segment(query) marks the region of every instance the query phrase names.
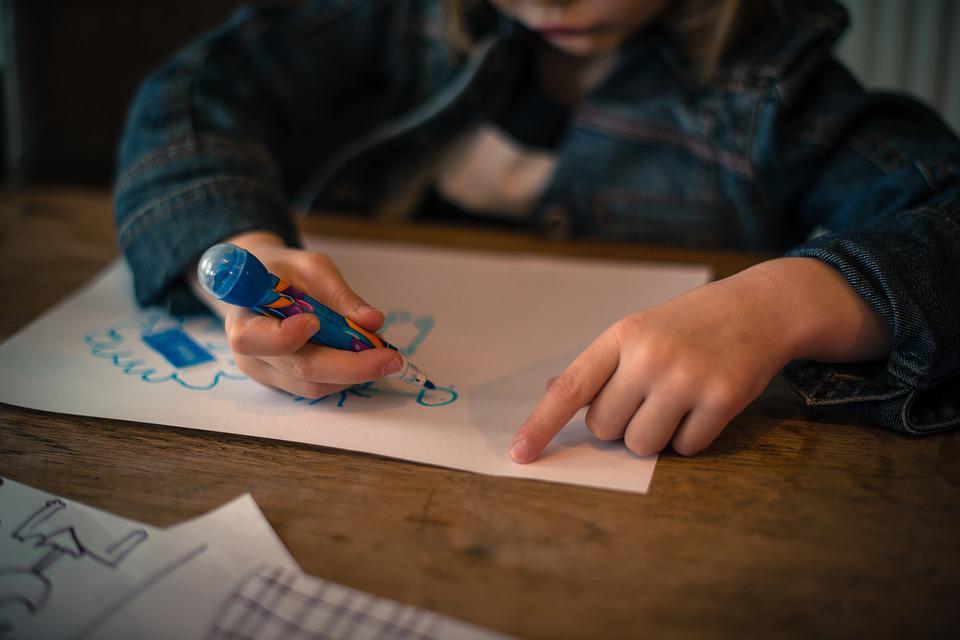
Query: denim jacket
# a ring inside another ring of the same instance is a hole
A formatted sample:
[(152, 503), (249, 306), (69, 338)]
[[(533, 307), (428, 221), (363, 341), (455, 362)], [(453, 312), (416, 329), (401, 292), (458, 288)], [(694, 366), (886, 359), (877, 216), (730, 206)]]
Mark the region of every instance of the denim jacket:
[[(867, 94), (828, 51), (848, 20), (840, 6), (826, 2), (805, 7), (785, 27), (753, 37), (728, 54), (712, 82), (698, 82), (670, 35), (657, 28), (644, 29), (624, 45), (610, 74), (583, 99), (559, 145), (557, 167), (528, 221), (543, 234), (768, 251), (816, 258), (834, 267), (890, 325), (893, 351), (885, 363), (835, 364), (800, 361), (789, 364), (784, 375), (809, 405), (847, 405), (882, 426), (909, 433), (927, 433), (960, 425), (960, 143), (932, 111), (905, 97)], [(532, 50), (529, 31), (481, 6), (472, 22), (476, 37), (472, 51), (460, 56), (446, 45), (439, 0), (325, 0), (300, 9), (246, 9), (178, 54), (144, 81), (132, 109), (121, 146), (115, 200), (119, 242), (133, 270), (137, 300), (142, 304), (168, 304), (180, 312), (195, 304), (180, 276), (209, 245), (247, 229), (269, 230), (298, 245), (291, 207), (370, 211), (425, 156), (468, 127), (491, 117), (513, 93)]]

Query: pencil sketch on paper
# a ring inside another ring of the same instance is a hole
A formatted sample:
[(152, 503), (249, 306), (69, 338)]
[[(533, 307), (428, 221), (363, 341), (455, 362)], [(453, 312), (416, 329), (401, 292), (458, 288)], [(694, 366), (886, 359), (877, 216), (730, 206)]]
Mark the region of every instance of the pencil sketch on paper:
[(97, 615), (97, 617), (75, 636), (80, 640), (87, 638), (99, 628), (106, 623), (116, 614), (121, 611), (131, 603), (145, 594), (149, 599), (151, 589), (158, 583), (166, 579), (180, 569), (188, 565), (208, 551), (210, 545), (202, 543), (184, 554), (163, 565), (132, 588), (126, 591), (122, 597)]
[[(173, 531), (162, 531), (0, 479), (0, 639), (70, 637), (79, 640), (106, 638), (242, 638), (253, 640), (272, 638), (381, 638), (491, 640), (497, 636), (434, 613), (369, 594), (304, 574), (282, 546), (249, 495)], [(245, 531), (226, 542), (241, 526)]]
[(77, 561), (88, 559), (107, 569), (115, 569), (139, 545), (147, 539), (148, 533), (139, 527), (120, 533), (113, 533), (100, 526), (84, 528), (72, 519), (67, 505), (61, 499), (51, 499), (37, 509), (13, 530), (11, 537), (29, 548), (41, 550), (36, 560), (26, 566), (0, 566), (0, 608), (13, 604), (19, 604), (32, 613), (41, 609), (50, 597), (54, 586), (47, 574), (52, 566), (66, 556), (72, 557)]
[(207, 640), (249, 639), (283, 637), (298, 638), (415, 638), (424, 640), (440, 637), (442, 619), (429, 612), (346, 588), (294, 571), (262, 566), (242, 578), (221, 606), (206, 636)]

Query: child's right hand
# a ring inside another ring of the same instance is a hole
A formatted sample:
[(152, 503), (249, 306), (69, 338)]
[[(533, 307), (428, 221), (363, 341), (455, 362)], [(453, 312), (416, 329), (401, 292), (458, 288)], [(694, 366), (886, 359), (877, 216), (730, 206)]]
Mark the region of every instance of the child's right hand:
[[(281, 320), (218, 301), (205, 293), (204, 301), (224, 317), (228, 343), (239, 369), (258, 382), (306, 398), (319, 398), (358, 384), (398, 371), (402, 365), (401, 355), (391, 349), (374, 349), (358, 352), (346, 351), (317, 345), (307, 341), (320, 327), (314, 314), (300, 314)], [(373, 308), (351, 290), (331, 260), (323, 254), (287, 247), (277, 235), (265, 232), (247, 232), (226, 240), (252, 252), (273, 273), (335, 311), (349, 318), (365, 329), (377, 331), (385, 320), (383, 313)]]

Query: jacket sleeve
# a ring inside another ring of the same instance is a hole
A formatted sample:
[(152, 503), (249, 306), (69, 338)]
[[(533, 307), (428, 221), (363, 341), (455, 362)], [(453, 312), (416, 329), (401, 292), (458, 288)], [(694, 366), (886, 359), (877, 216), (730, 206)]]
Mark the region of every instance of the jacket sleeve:
[(382, 2), (359, 0), (326, 0), (301, 9), (242, 9), (225, 25), (199, 39), (149, 76), (139, 89), (127, 121), (120, 150), (114, 200), (118, 241), (133, 271), (136, 298), (139, 304), (165, 304), (175, 311), (185, 311), (198, 305), (180, 277), (207, 247), (233, 234), (252, 229), (275, 231), (293, 246), (299, 242), (284, 190), (287, 169), (304, 156), (305, 150), (330, 148), (336, 137), (336, 124), (357, 105), (364, 104), (381, 83), (379, 57)]
[(858, 294), (886, 320), (892, 332), (892, 351), (885, 362), (844, 364), (795, 361), (786, 368), (785, 377), (809, 405), (846, 405), (888, 429), (917, 434), (960, 426), (960, 141), (930, 109), (902, 96), (866, 94), (840, 65), (830, 58), (817, 67), (806, 82), (782, 86), (772, 93), (767, 143), (757, 162), (762, 169), (761, 186), (766, 193), (779, 192), (791, 201), (802, 229), (813, 230), (808, 240), (791, 249), (786, 255), (817, 258), (840, 272)]

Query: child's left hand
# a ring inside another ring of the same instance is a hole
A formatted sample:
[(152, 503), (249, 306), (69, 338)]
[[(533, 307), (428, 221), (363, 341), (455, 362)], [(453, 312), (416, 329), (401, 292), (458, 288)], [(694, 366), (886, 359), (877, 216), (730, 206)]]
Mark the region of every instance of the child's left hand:
[(550, 382), (547, 392), (515, 436), (510, 453), (517, 462), (532, 462), (581, 407), (590, 405), (585, 421), (589, 430), (602, 441), (623, 438), (627, 448), (641, 457), (658, 453), (668, 444), (685, 456), (705, 449), (734, 417), (756, 398), (785, 364), (796, 358), (843, 361), (878, 359), (889, 351), (889, 329), (881, 317), (854, 292), (838, 272), (821, 262), (806, 258), (786, 258), (763, 263), (729, 278), (700, 287), (660, 305), (629, 315), (606, 330), (559, 376)]

